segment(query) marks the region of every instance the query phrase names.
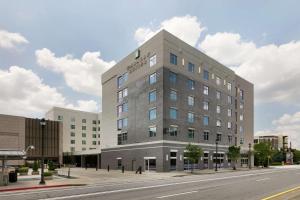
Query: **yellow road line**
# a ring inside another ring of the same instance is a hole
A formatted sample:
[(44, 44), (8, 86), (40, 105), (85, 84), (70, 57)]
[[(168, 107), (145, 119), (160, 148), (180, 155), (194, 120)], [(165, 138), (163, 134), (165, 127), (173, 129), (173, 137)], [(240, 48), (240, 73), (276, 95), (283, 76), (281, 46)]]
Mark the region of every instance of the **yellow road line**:
[(287, 193), (300, 189), (300, 186), (294, 188), (281, 192), (276, 194), (262, 199), (263, 200), (270, 200), (274, 198), (278, 197)]

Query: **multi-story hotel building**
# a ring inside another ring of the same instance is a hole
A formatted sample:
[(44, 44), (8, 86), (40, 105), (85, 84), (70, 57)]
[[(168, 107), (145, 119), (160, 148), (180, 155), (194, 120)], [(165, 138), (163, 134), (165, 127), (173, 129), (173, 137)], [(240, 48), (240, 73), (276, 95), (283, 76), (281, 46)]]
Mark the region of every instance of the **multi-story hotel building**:
[[(183, 170), (189, 167), (188, 161), (185, 156), (186, 145), (190, 143), (198, 145), (205, 152), (195, 167), (204, 168), (213, 168), (216, 161), (219, 167), (228, 167), (230, 162), (226, 154), (228, 147), (232, 145), (241, 146), (242, 152), (247, 154), (249, 143), (253, 144), (253, 84), (236, 75), (235, 72), (169, 33), (163, 30), (149, 40), (102, 75), (102, 118), (101, 127), (102, 131), (101, 140), (102, 147), (101, 164), (102, 168), (109, 166), (113, 169), (124, 166), (126, 170), (135, 170), (140, 166), (145, 170), (167, 171), (174, 170)], [(248, 162), (247, 156), (241, 158), (241, 164)], [(216, 155), (216, 140), (218, 144), (218, 151)]]
[(82, 166), (86, 165), (85, 157), (87, 159), (87, 157), (93, 155), (92, 161), (89, 164), (95, 165), (96, 158), (99, 164), (99, 156), (101, 152), (100, 145), (100, 131), (101, 113), (97, 113), (87, 112), (69, 109), (57, 107), (54, 107), (46, 113), (46, 119), (54, 120), (62, 122), (63, 126), (63, 149), (64, 157), (72, 155), (72, 156), (76, 157), (77, 166)]

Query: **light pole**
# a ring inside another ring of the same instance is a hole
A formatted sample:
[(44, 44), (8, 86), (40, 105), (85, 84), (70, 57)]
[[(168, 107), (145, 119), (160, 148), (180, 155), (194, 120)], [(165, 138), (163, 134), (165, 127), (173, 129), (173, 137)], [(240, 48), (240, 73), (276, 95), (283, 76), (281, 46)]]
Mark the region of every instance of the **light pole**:
[(249, 143), (249, 151), (248, 155), (249, 153), (248, 160), (248, 164), (250, 170), (252, 168), (251, 163), (251, 143)]
[(216, 148), (215, 161), (215, 171), (217, 172), (218, 171), (217, 166), (218, 152), (218, 141), (216, 138)]
[(45, 185), (43, 184), (45, 184), (44, 175), (44, 134), (45, 130), (46, 122), (44, 118), (43, 117), (40, 121), (40, 123), (42, 130), (42, 145), (41, 149), (42, 147), (41, 152), (41, 179), (39, 184)]

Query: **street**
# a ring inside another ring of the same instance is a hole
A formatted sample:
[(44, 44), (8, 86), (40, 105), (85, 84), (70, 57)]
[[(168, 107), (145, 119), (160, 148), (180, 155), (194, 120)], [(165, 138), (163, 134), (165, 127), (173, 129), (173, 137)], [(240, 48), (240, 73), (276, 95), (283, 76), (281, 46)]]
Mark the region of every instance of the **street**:
[(215, 199), (229, 199), (233, 200), (250, 199), (262, 199), (295, 187), (300, 186), (300, 168), (281, 168), (231, 172), (214, 174), (186, 176), (167, 178), (158, 178), (154, 180), (131, 180), (127, 182), (116, 182), (108, 184), (91, 184), (91, 185), (66, 188), (17, 192), (0, 193), (0, 199), (3, 200), (7, 199), (16, 200), (20, 199), (24, 200), (35, 199), (55, 200), (66, 199), (96, 199), (115, 200), (122, 199), (126, 200), (143, 199), (204, 199), (210, 200)]

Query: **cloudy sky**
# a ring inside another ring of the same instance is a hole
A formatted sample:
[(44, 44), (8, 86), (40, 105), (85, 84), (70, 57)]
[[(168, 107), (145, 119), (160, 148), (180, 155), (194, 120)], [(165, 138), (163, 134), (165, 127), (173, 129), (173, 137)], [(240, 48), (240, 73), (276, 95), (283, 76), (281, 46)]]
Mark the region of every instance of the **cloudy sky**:
[(101, 111), (101, 74), (160, 30), (165, 29), (232, 69), (239, 74), (255, 84), (255, 134), (270, 133), (284, 133), (290, 135), (295, 146), (300, 147), (300, 21), (299, 2), (295, 1), (211, 1), (184, 1), (168, 0), (164, 1), (154, 0), (148, 1), (120, 0), (100, 1), (96, 0), (54, 1), (25, 1), (3, 0), (0, 4), (0, 113), (37, 117), (43, 116), (44, 112), (55, 105), (76, 109), (90, 111)]

